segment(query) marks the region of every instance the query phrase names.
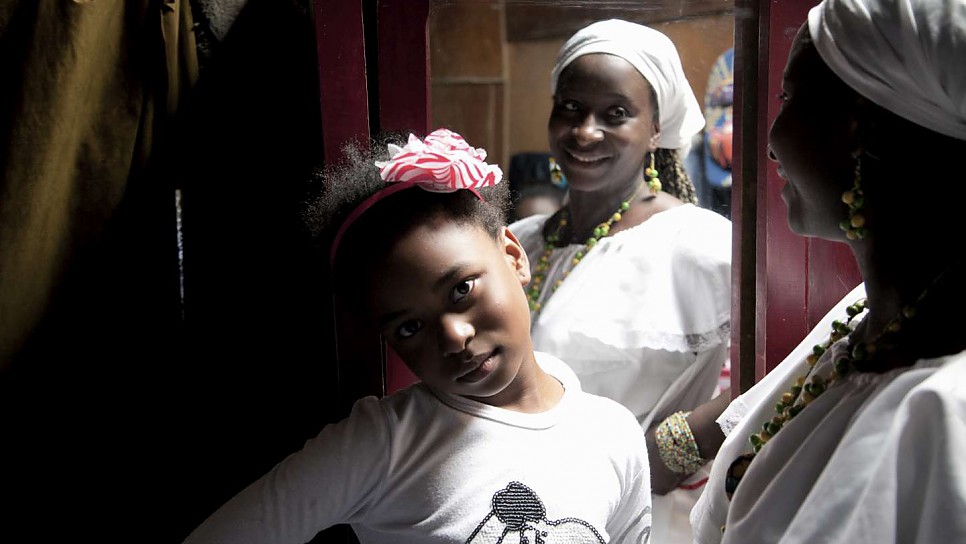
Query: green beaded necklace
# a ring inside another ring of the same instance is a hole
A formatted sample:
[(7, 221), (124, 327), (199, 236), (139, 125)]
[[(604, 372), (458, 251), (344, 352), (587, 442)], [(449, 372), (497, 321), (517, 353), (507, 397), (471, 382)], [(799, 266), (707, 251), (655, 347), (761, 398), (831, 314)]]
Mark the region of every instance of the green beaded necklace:
[[(543, 288), (550, 265), (550, 258), (553, 251), (560, 239), (561, 232), (568, 223), (568, 210), (561, 211), (559, 222), (554, 232), (546, 237), (543, 253), (538, 260), (529, 286), (526, 293), (531, 312), (535, 314), (540, 312), (542, 304), (538, 301)], [(585, 247), (579, 250), (572, 259), (570, 269), (566, 270), (561, 278), (555, 281), (550, 294), (554, 293), (588, 252), (595, 246), (600, 239), (608, 235), (611, 227), (622, 219), (622, 214), (630, 208), (630, 204), (635, 200), (647, 183), (643, 181), (627, 200), (622, 201), (617, 210), (605, 221), (599, 224), (585, 243)]]
[(949, 272), (964, 260), (960, 259), (954, 262), (935, 278), (911, 304), (905, 305), (899, 313), (889, 321), (875, 337), (866, 342), (856, 342), (833, 362), (833, 368), (827, 377), (816, 374), (808, 378), (820, 358), (833, 344), (853, 333), (851, 324), (855, 318), (868, 308), (866, 299), (861, 299), (846, 308), (847, 318), (844, 322), (839, 320), (833, 321), (831, 335), (822, 343), (815, 345), (805, 361), (810, 370), (797, 378), (795, 384), (781, 396), (775, 406), (777, 414), (763, 424), (761, 430), (752, 434), (749, 439), (754, 453), (741, 455), (730, 465), (726, 473), (725, 492), (730, 499), (755, 456), (765, 444), (781, 430), (786, 424), (824, 392), (834, 383), (855, 370), (857, 365), (869, 360), (884, 346), (883, 339), (902, 330), (905, 324), (916, 317), (918, 308), (936, 284), (940, 282)]
[[(808, 369), (805, 375), (800, 375), (790, 389), (781, 396), (775, 406), (777, 414), (763, 424), (761, 430), (752, 434), (748, 439), (754, 452), (739, 456), (727, 469), (725, 481), (725, 492), (727, 497), (731, 499), (741, 480), (760, 449), (790, 421), (834, 383), (854, 370), (855, 363), (866, 359), (876, 351), (876, 342), (888, 332), (895, 332), (899, 330), (898, 321), (906, 311), (887, 325), (886, 329), (872, 341), (865, 343), (858, 343), (833, 363), (833, 369), (827, 378), (817, 374), (808, 377), (822, 355), (834, 344), (851, 333), (853, 320), (867, 308), (866, 298), (858, 300), (846, 308), (847, 318), (844, 322), (840, 320), (833, 321), (831, 334), (824, 342), (813, 346), (812, 351), (805, 359)], [(908, 318), (915, 313), (910, 310)]]
[[(876, 345), (873, 341), (869, 343), (857, 343), (850, 352), (842, 356), (833, 363), (833, 369), (826, 379), (817, 374), (808, 379), (807, 374), (799, 376), (790, 390), (782, 395), (775, 407), (777, 414), (770, 420), (764, 423), (760, 432), (752, 434), (749, 439), (753, 448), (756, 453), (789, 421), (825, 391), (832, 384), (852, 371), (856, 362), (866, 359), (870, 354), (875, 352)], [(825, 342), (813, 346), (812, 351), (806, 358), (810, 374), (820, 357), (834, 344), (852, 332), (851, 322), (866, 309), (866, 299), (861, 299), (846, 308), (848, 317), (845, 321), (835, 320), (832, 324), (832, 331)], [(890, 323), (885, 332), (892, 332)]]

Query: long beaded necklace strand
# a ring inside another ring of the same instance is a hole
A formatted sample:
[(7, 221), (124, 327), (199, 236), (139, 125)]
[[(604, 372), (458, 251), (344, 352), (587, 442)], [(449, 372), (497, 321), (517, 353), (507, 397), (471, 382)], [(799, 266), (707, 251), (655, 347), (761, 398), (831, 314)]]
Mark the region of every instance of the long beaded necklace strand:
[(819, 359), (832, 345), (854, 332), (850, 323), (868, 307), (866, 299), (860, 299), (846, 308), (847, 318), (844, 322), (837, 320), (833, 321), (829, 337), (822, 343), (816, 344), (805, 360), (809, 368), (805, 375), (799, 376), (793, 386), (781, 396), (775, 407), (777, 414), (763, 424), (761, 430), (748, 437), (754, 453), (740, 455), (728, 469), (725, 482), (725, 495), (730, 499), (755, 456), (765, 444), (781, 430), (786, 423), (792, 419), (833, 384), (856, 369), (856, 365), (868, 360), (882, 347), (881, 340), (902, 330), (904, 324), (915, 318), (919, 306), (931, 290), (946, 274), (961, 261), (957, 261), (941, 272), (912, 303), (903, 307), (874, 338), (866, 342), (857, 342), (833, 363), (833, 369), (826, 379), (817, 374), (809, 377)]
[[(535, 267), (534, 273), (527, 291), (527, 297), (531, 312), (539, 313), (543, 305), (538, 301), (550, 266), (550, 258), (554, 249), (559, 241), (561, 233), (568, 222), (568, 212), (565, 210), (561, 212), (559, 222), (554, 232), (546, 237), (544, 250)], [(630, 208), (630, 204), (638, 197), (647, 182), (642, 182), (630, 197), (622, 202), (618, 208), (606, 221), (599, 224), (585, 243), (585, 247), (577, 251), (571, 261), (571, 266), (552, 286), (551, 294), (555, 292), (588, 252), (594, 247), (601, 238), (607, 236), (611, 227), (622, 219), (622, 214)]]

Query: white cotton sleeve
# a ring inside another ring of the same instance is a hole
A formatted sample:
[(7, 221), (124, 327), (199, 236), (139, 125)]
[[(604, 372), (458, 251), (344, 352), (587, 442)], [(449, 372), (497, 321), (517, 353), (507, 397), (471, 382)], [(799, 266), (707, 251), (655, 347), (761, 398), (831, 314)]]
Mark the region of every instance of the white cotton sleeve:
[(213, 514), (188, 537), (184, 544), (248, 543), (253, 544), (301, 544), (309, 541), (320, 531), (337, 524), (351, 522), (364, 516), (368, 500), (377, 494), (380, 482), (385, 480), (389, 457), (390, 431), (382, 408), (377, 398), (367, 397), (356, 402), (350, 416), (343, 421), (326, 426), (317, 437), (307, 441), (303, 449), (289, 456), (264, 476), (243, 490)]

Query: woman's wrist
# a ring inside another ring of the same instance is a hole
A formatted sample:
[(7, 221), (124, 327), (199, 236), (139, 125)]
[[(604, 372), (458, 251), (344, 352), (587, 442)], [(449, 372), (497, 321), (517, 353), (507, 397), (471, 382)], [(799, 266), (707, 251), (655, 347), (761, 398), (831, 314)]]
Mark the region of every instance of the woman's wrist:
[(698, 471), (707, 462), (702, 456), (687, 419), (691, 412), (679, 411), (669, 416), (659, 423), (655, 430), (655, 439), (659, 455), (664, 464), (673, 472), (685, 475), (689, 475)]

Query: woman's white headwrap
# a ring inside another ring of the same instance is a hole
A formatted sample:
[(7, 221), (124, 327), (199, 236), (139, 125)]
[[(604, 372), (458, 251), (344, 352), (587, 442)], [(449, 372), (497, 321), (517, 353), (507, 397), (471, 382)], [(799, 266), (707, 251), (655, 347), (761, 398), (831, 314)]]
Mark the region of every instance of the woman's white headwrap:
[(556, 92), (559, 75), (568, 65), (580, 56), (596, 53), (605, 53), (623, 58), (636, 68), (649, 83), (656, 93), (660, 117), (661, 133), (657, 147), (673, 149), (683, 148), (690, 144), (692, 137), (705, 127), (705, 121), (691, 87), (685, 76), (677, 50), (667, 36), (651, 28), (621, 20), (614, 19), (594, 23), (575, 33), (562, 47), (552, 72), (552, 91)]
[(966, 141), (966, 0), (825, 0), (810, 11), (808, 19), (810, 34), (820, 55), (833, 72), (857, 92), (882, 107), (908, 120), (942, 134)]

